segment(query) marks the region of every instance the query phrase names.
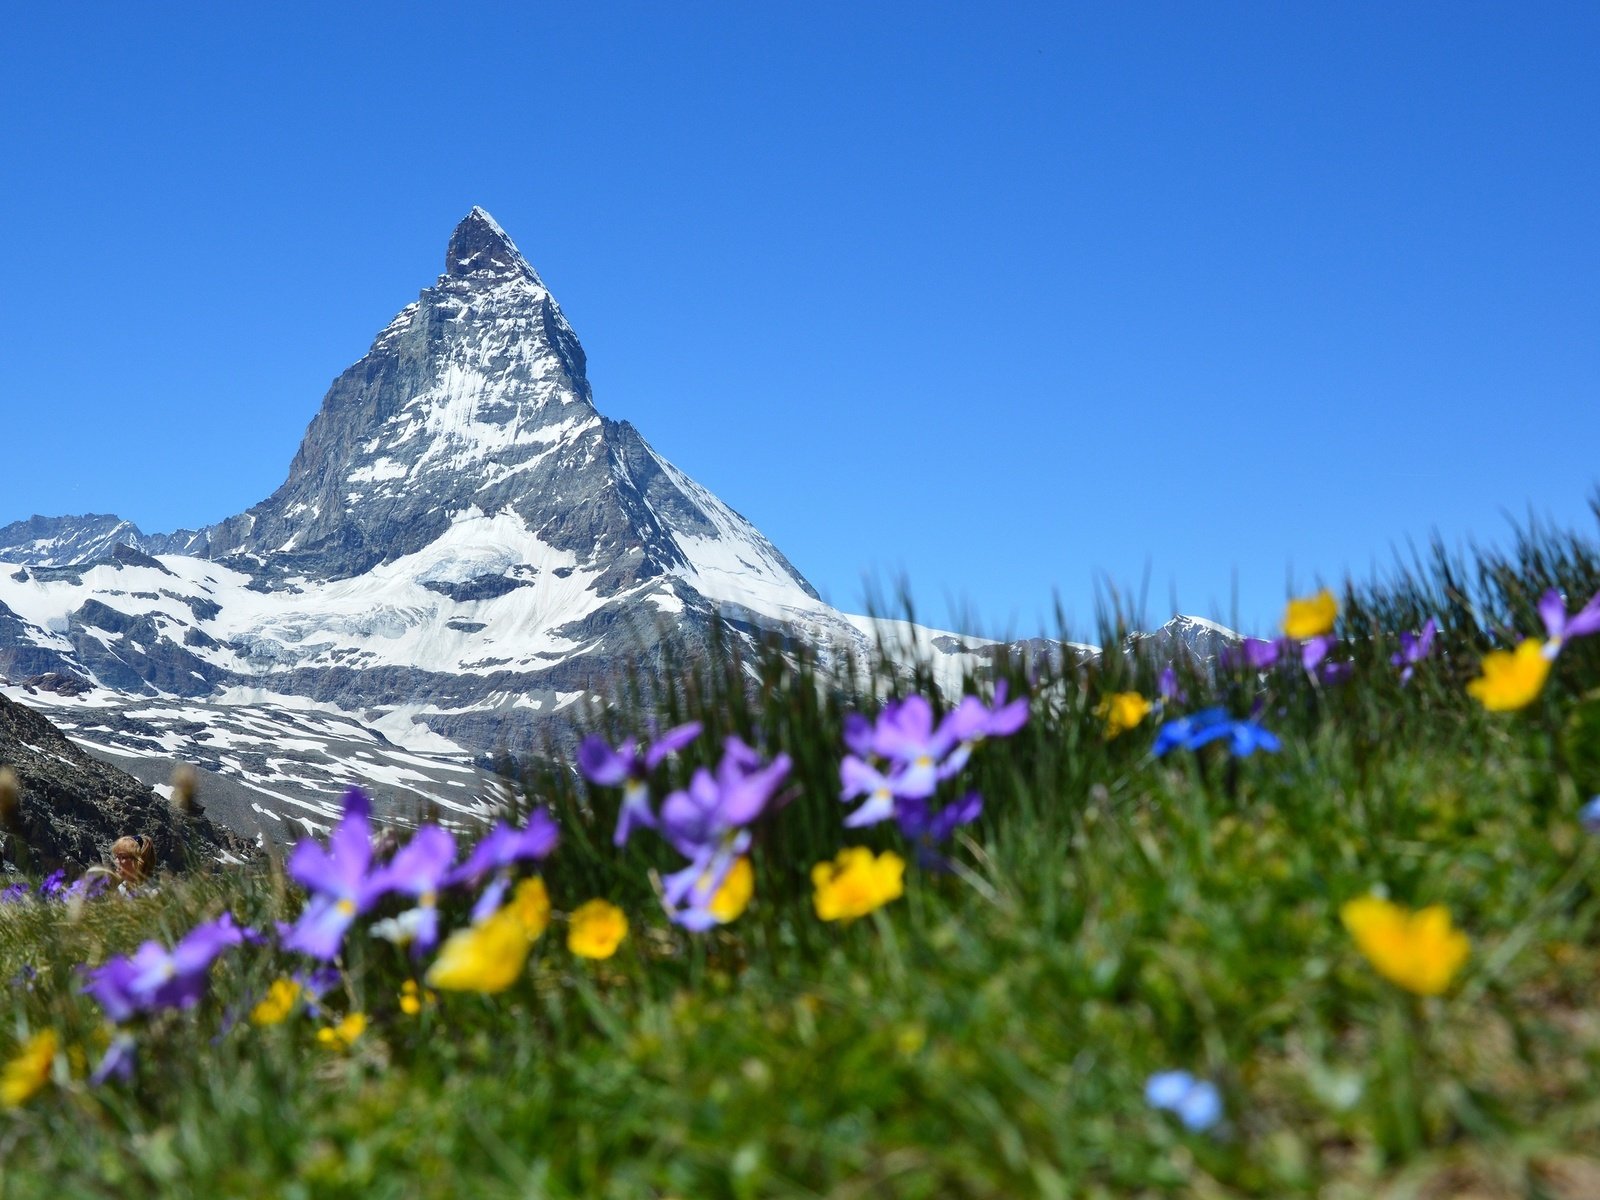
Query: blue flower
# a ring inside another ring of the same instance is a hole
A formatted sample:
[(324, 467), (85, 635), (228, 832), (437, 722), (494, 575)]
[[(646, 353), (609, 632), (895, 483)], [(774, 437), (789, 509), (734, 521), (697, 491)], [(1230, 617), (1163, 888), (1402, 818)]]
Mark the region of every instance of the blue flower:
[(1193, 1132), (1204, 1132), (1216, 1126), (1222, 1118), (1222, 1106), (1220, 1094), (1215, 1085), (1208, 1081), (1198, 1079), (1185, 1070), (1158, 1072), (1148, 1080), (1145, 1089), (1145, 1101), (1152, 1107), (1174, 1113), (1185, 1127)]
[(1231, 753), (1236, 757), (1248, 757), (1258, 749), (1266, 752), (1275, 753), (1281, 749), (1281, 743), (1277, 736), (1254, 721), (1237, 720), (1230, 723), (1228, 734)]
[(1176, 748), (1194, 751), (1213, 741), (1227, 739), (1232, 755), (1245, 758), (1258, 750), (1276, 752), (1282, 748), (1278, 738), (1255, 721), (1232, 719), (1221, 707), (1214, 707), (1169, 722), (1161, 727), (1152, 746), (1152, 755), (1159, 757)]
[(1589, 800), (1580, 810), (1579, 819), (1585, 829), (1592, 833), (1600, 834), (1600, 794)]

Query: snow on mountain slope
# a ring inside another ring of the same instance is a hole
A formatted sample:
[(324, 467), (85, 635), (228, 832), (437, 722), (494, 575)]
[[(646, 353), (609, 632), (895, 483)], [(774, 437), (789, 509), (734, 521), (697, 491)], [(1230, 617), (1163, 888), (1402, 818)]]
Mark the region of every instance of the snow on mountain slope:
[(696, 507), (706, 523), (706, 532), (673, 529), (670, 516), (662, 520), (682, 556), (683, 564), (673, 570), (704, 597), (778, 621), (813, 620), (834, 615), (782, 555), (748, 521), (651, 449), (650, 453), (676, 488)]
[(340, 815), (344, 790), (357, 782), (372, 794), (377, 812), (387, 820), (410, 824), (430, 810), (457, 827), (475, 824), (494, 813), (501, 786), (452, 747), (453, 754), (440, 755), (394, 745), (361, 721), (297, 698), (259, 693), (203, 700), (129, 697), (101, 688), (79, 696), (61, 696), (34, 686), (0, 686), (0, 694), (41, 712), (81, 748), (116, 765), (164, 794), (175, 763), (184, 762), (201, 768), (200, 799), (211, 817), (239, 833), (284, 843), (308, 833), (325, 833)]

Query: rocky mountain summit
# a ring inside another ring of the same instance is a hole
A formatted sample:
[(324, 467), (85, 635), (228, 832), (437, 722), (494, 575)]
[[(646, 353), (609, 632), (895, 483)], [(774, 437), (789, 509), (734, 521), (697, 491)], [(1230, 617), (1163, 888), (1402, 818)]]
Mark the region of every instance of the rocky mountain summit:
[(1223, 650), (1239, 643), (1240, 635), (1232, 629), (1199, 617), (1178, 615), (1152, 632), (1131, 634), (1127, 640), (1129, 648), (1161, 660), (1170, 660), (1184, 653), (1201, 663), (1215, 660)]

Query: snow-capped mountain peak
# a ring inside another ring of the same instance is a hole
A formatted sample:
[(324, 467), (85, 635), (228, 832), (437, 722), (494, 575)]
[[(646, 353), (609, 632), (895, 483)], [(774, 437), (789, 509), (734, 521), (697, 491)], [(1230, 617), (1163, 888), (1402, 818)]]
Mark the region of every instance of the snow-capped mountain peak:
[(210, 531), (212, 556), (245, 556), (262, 563), (277, 561), (324, 576), (347, 576), (420, 550), (443, 533), (454, 513), (528, 509), (571, 464), (589, 457), (603, 423), (592, 403), (582, 348), (552, 295), (501, 227), (482, 208), (474, 208), (452, 231), (443, 274), (383, 329), (364, 356), (335, 380), (291, 465), (286, 483), (268, 499)]
[(506, 232), (483, 207), (475, 206), (455, 228), (447, 249), (445, 274), (451, 276), (486, 274), (497, 276), (523, 276), (543, 290), (543, 282)]

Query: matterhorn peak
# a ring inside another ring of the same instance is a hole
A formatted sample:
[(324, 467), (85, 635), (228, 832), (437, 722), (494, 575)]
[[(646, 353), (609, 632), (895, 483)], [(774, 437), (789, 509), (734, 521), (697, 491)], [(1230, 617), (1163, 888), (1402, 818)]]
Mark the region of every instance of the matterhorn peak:
[(445, 275), (458, 277), (485, 274), (501, 277), (521, 274), (542, 285), (537, 274), (505, 231), (486, 210), (475, 205), (454, 229), (447, 249)]

